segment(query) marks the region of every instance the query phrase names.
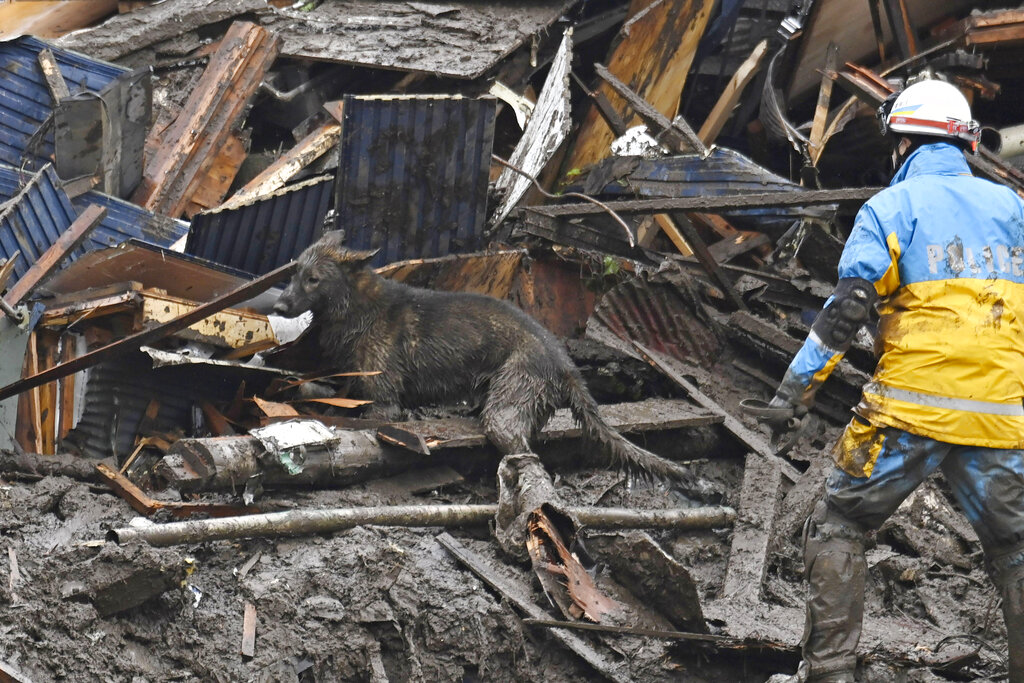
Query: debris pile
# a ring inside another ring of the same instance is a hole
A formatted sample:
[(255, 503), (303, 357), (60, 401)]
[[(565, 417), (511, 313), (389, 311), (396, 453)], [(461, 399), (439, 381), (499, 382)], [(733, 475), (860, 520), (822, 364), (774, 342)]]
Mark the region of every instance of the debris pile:
[[(801, 529), (831, 465), (829, 452), (874, 365), (871, 335), (864, 331), (819, 397), (809, 428), (783, 450), (738, 406), (743, 398), (769, 398), (834, 285), (837, 260), (857, 209), (889, 181), (891, 160), (873, 113), (889, 93), (923, 72), (946, 78), (965, 91), (986, 131), (972, 170), (1024, 194), (1022, 125), (1024, 11), (973, 1), (605, 0), (438, 2), (228, 0), (0, 3), (0, 610), (0, 680), (509, 681), (758, 681), (796, 668), (803, 621)], [(580, 456), (589, 434), (562, 408), (540, 430), (531, 453), (507, 453), (469, 395), (452, 405), (375, 406), (366, 388), (385, 367), (348, 372), (324, 363), (317, 324), (272, 313), (301, 252), (333, 230), (383, 277), (417, 287), (483, 294), (512, 302), (562, 340), (611, 428), (690, 473), (685, 485), (646, 480)], [(1002, 680), (1005, 636), (976, 537), (936, 475), (872, 537), (862, 681)]]

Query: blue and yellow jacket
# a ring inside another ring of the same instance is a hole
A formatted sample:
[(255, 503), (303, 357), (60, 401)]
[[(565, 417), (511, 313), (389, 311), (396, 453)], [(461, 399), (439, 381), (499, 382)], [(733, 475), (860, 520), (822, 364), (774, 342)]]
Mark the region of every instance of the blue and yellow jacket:
[[(941, 143), (922, 146), (910, 155), (887, 188), (862, 205), (837, 268), (839, 278), (862, 278), (874, 284), (878, 297), (880, 355), (873, 380), (865, 386), (856, 413), (875, 426), (888, 426), (949, 443), (1001, 448), (1024, 448), (1024, 202), (1009, 188), (972, 176), (962, 152), (953, 144)], [(783, 383), (809, 405), (815, 392), (843, 356), (811, 335), (793, 360)]]

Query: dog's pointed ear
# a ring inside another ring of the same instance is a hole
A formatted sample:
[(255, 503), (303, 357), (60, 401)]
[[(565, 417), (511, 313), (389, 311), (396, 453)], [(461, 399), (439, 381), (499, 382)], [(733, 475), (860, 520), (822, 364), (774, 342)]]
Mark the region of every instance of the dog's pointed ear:
[(350, 262), (355, 266), (360, 267), (368, 266), (374, 257), (380, 252), (380, 248), (370, 250), (355, 250), (349, 251), (346, 260)]

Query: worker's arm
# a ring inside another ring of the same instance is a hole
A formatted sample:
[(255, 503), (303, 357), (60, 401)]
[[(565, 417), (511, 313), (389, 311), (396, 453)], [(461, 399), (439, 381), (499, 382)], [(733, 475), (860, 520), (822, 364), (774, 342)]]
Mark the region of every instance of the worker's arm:
[(789, 366), (772, 402), (773, 406), (791, 406), (799, 412), (805, 412), (813, 403), (816, 392), (828, 377), (847, 351), (860, 328), (869, 320), (870, 312), (879, 298), (889, 295), (899, 287), (898, 261), (901, 249), (896, 230), (886, 230), (882, 225), (895, 223), (894, 217), (879, 217), (869, 202), (859, 212), (842, 254), (838, 270), (839, 278), (836, 288), (813, 324), (809, 335)]

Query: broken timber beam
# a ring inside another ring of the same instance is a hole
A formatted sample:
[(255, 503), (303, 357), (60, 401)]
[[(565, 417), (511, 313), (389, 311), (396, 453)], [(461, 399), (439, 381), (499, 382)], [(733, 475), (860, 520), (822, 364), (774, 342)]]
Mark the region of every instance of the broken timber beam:
[[(680, 98), (699, 43), (712, 13), (713, 0), (676, 0), (672, 2), (650, 2), (635, 0), (630, 4), (630, 15), (619, 31), (620, 39), (607, 61), (608, 73), (631, 86), (641, 100), (664, 117), (671, 118), (677, 111)], [(591, 105), (574, 139), (563, 169), (584, 168), (609, 156), (613, 134), (596, 105)], [(616, 112), (631, 126), (636, 118), (627, 116), (627, 105), (606, 82), (596, 89), (607, 96)]]
[(216, 208), (216, 210), (233, 209), (262, 198), (284, 186), (287, 181), (308, 165), (339, 143), (341, 131), (341, 125), (333, 120), (319, 126), (239, 190), (229, 199)]
[(276, 57), (280, 48), (279, 38), (260, 26), (247, 22), (235, 22), (228, 30), (180, 114), (161, 136), (167, 143), (160, 147), (147, 164), (142, 182), (131, 200), (154, 212), (176, 217), (180, 216), (206, 176), (218, 153), (227, 141), (232, 129), (251, 96), (257, 91), (265, 73)]
[(767, 440), (746, 427), (712, 399), (702, 392), (679, 371), (680, 361), (647, 348), (635, 341), (631, 341), (633, 345), (650, 363), (683, 388), (691, 398), (704, 407), (723, 416), (725, 427), (749, 449), (763, 457), (779, 461), (784, 473), (791, 482), (795, 482), (800, 476), (798, 471), (790, 464), (775, 454)]
[[(281, 512), (193, 520), (111, 529), (106, 538), (119, 544), (141, 541), (157, 547), (220, 540), (330, 533), (364, 525), (412, 527), (459, 527), (488, 524), (499, 510), (496, 504), (475, 505), (416, 505), (292, 510)], [(566, 509), (586, 527), (615, 529), (634, 528), (659, 528), (679, 531), (729, 527), (737, 515), (733, 509), (721, 505), (695, 508), (677, 508), (662, 510), (636, 510), (621, 508), (580, 507)]]
[[(605, 206), (622, 215), (632, 215), (678, 211), (716, 212), (760, 208), (806, 207), (836, 204), (855, 209), (883, 189), (878, 187), (830, 190), (797, 190), (789, 192), (775, 192), (677, 198), (666, 198), (639, 200), (615, 200), (602, 202)], [(587, 203), (571, 203), (557, 205), (529, 207), (525, 210), (527, 218), (536, 217), (549, 219), (573, 217), (605, 213), (607, 209)]]
[(740, 496), (739, 515), (734, 529), (722, 595), (724, 599), (752, 603), (760, 602), (763, 581), (767, 572), (768, 560), (781, 498), (783, 482), (781, 466), (782, 460), (777, 458), (764, 458), (754, 454), (748, 454), (745, 461), (744, 476)]
[[(534, 619), (546, 619), (550, 616), (530, 599), (531, 588), (519, 581), (501, 575), (496, 572), (494, 566), (468, 549), (447, 533), (441, 533), (436, 540), (461, 563), (504, 598)], [(633, 680), (623, 668), (622, 664), (613, 662), (575, 635), (561, 630), (552, 630), (551, 635), (579, 656), (598, 672), (610, 680), (622, 683), (626, 683)]]
[(222, 296), (162, 325), (125, 337), (70, 361), (58, 364), (48, 369), (0, 388), (0, 400), (7, 398), (85, 369), (120, 354), (154, 342), (200, 321), (217, 312), (258, 295), (280, 280), (290, 276), (298, 265), (293, 261), (233, 290)]
[(768, 42), (766, 38), (760, 42), (746, 59), (738, 68), (726, 86), (723, 92), (702, 125), (696, 136), (705, 145), (712, 145), (731, 115), (745, 88), (757, 73), (768, 47)]
[(106, 216), (107, 208), (91, 203), (28, 269), (24, 274), (9, 290), (4, 298), (7, 304), (13, 307), (18, 305), (22, 299), (59, 266), (68, 255), (79, 246), (88, 235)]

